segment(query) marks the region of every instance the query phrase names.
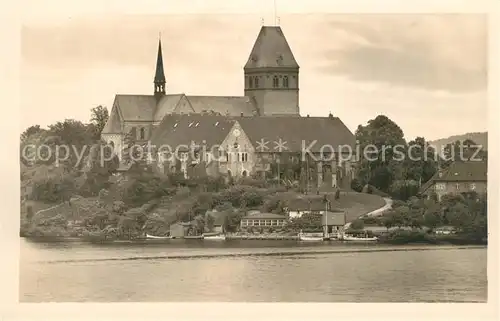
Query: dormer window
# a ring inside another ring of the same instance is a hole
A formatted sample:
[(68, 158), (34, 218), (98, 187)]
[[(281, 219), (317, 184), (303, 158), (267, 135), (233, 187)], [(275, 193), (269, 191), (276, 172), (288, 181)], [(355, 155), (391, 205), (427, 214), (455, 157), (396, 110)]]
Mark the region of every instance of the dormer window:
[(278, 88), (279, 86), (279, 80), (278, 76), (274, 76), (273, 79), (273, 86), (274, 88)]

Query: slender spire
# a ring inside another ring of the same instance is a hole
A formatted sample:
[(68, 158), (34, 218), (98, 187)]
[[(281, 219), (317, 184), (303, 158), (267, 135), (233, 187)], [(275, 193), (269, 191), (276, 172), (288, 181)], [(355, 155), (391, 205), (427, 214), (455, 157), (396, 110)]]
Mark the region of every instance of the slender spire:
[(161, 32), (158, 45), (158, 49), (156, 66), (156, 70), (154, 80), (154, 85), (155, 90), (154, 91), (155, 95), (160, 95), (165, 94), (166, 89), (165, 87), (166, 81), (164, 71), (162, 54), (161, 39)]

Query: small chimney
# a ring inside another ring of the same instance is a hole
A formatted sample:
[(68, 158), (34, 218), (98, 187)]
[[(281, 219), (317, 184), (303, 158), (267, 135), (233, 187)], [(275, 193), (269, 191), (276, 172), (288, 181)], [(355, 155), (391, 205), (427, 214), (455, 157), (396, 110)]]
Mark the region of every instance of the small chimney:
[(331, 120), (333, 117), (332, 113), (330, 112), (328, 116)]
[(244, 116), (243, 112), (241, 112), (240, 115), (242, 118)]
[(307, 114), (307, 118), (311, 117), (309, 116), (311, 115)]

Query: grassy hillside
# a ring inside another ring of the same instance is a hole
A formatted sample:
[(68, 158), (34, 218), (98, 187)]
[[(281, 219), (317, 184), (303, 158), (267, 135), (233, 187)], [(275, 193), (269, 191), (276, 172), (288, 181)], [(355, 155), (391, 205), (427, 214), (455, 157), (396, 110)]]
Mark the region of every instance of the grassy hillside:
[(485, 150), (487, 150), (488, 140), (488, 133), (486, 132), (476, 132), (474, 133), (468, 133), (460, 135), (456, 135), (445, 138), (435, 140), (430, 142), (431, 145), (433, 145), (439, 149), (447, 144), (452, 143), (458, 140), (461, 141), (465, 141), (463, 140), (469, 139), (473, 141), (477, 144), (482, 145)]
[[(339, 200), (334, 200), (334, 194), (328, 194), (328, 197), (331, 203), (332, 208), (337, 208), (347, 210), (347, 221), (351, 221), (359, 217), (384, 206), (386, 201), (380, 196), (372, 194), (353, 192), (341, 192)], [(305, 195), (294, 192), (288, 192), (286, 193), (282, 193), (282, 198), (285, 200), (289, 200), (297, 198), (306, 199), (323, 199), (324, 195)]]

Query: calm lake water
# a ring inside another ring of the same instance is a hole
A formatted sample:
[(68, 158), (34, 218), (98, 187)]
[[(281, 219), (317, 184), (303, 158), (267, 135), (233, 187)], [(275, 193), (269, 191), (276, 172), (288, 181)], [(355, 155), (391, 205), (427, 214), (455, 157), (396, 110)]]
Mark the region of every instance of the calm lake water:
[(95, 245), (79, 243), (35, 243), (21, 239), (20, 280), (20, 302), (154, 302), (207, 301), (242, 302), (275, 301), (296, 302), (300, 301), (319, 302), (487, 302), (487, 248), (478, 248), (423, 246), (346, 245), (336, 244), (301, 245), (292, 241), (252, 241), (212, 242), (193, 240), (174, 240), (164, 244), (125, 244)]

